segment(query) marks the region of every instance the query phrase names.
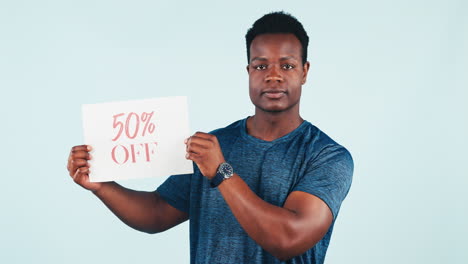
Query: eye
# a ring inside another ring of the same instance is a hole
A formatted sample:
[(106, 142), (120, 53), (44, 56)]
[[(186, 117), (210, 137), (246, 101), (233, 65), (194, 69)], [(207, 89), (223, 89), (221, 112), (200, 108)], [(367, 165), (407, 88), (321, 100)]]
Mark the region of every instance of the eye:
[(282, 65), (282, 68), (286, 70), (290, 70), (295, 68), (293, 65), (289, 64), (286, 64)]
[(255, 66), (254, 67), (253, 65), (254, 69), (259, 70), (264, 70), (268, 67), (264, 64), (259, 65)]

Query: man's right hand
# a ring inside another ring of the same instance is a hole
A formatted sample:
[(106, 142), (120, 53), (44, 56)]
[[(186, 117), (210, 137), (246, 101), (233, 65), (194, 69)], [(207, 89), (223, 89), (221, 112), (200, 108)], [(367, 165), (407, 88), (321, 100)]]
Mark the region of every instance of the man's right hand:
[(81, 145), (72, 147), (69, 155), (67, 167), (69, 174), (75, 182), (84, 188), (93, 192), (118, 218), (131, 227), (144, 232), (151, 233), (161, 232), (187, 220), (189, 218), (188, 214), (173, 207), (160, 197), (157, 192), (153, 192), (135, 191), (121, 186), (114, 182), (89, 182), (90, 166), (88, 162), (92, 157), (89, 152), (91, 151), (91, 147), (87, 145)]
[(90, 182), (89, 177), (90, 170), (90, 166), (88, 162), (92, 157), (89, 152), (93, 149), (88, 145), (78, 145), (80, 146), (75, 146), (71, 149), (68, 160), (67, 167), (69, 174), (77, 184), (81, 185), (84, 188), (93, 192), (96, 192), (102, 187), (103, 183), (95, 182)]

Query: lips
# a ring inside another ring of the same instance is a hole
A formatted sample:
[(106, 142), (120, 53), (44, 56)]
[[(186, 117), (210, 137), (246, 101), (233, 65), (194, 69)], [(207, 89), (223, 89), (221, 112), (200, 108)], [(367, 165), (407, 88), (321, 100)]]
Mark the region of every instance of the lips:
[(262, 92), (262, 96), (263, 95), (268, 98), (273, 99), (278, 99), (286, 95), (286, 91), (284, 90), (279, 90), (276, 89), (272, 90), (266, 90)]

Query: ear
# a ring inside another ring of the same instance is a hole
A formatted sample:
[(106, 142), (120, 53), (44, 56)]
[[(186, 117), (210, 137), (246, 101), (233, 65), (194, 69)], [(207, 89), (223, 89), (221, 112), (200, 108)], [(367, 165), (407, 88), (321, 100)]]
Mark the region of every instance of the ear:
[(249, 63), (246, 67), (247, 73), (249, 73)]
[(303, 66), (303, 73), (302, 80), (302, 84), (305, 84), (307, 79), (308, 72), (310, 67), (310, 63), (307, 61)]

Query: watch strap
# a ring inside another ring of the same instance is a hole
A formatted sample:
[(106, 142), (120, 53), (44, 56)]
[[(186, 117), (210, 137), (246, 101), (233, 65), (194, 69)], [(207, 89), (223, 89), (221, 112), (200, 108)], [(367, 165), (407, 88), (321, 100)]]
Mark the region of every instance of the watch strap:
[(210, 180), (210, 184), (211, 188), (215, 188), (221, 184), (221, 183), (224, 179), (224, 175), (222, 174), (218, 171), (217, 171), (216, 175)]

